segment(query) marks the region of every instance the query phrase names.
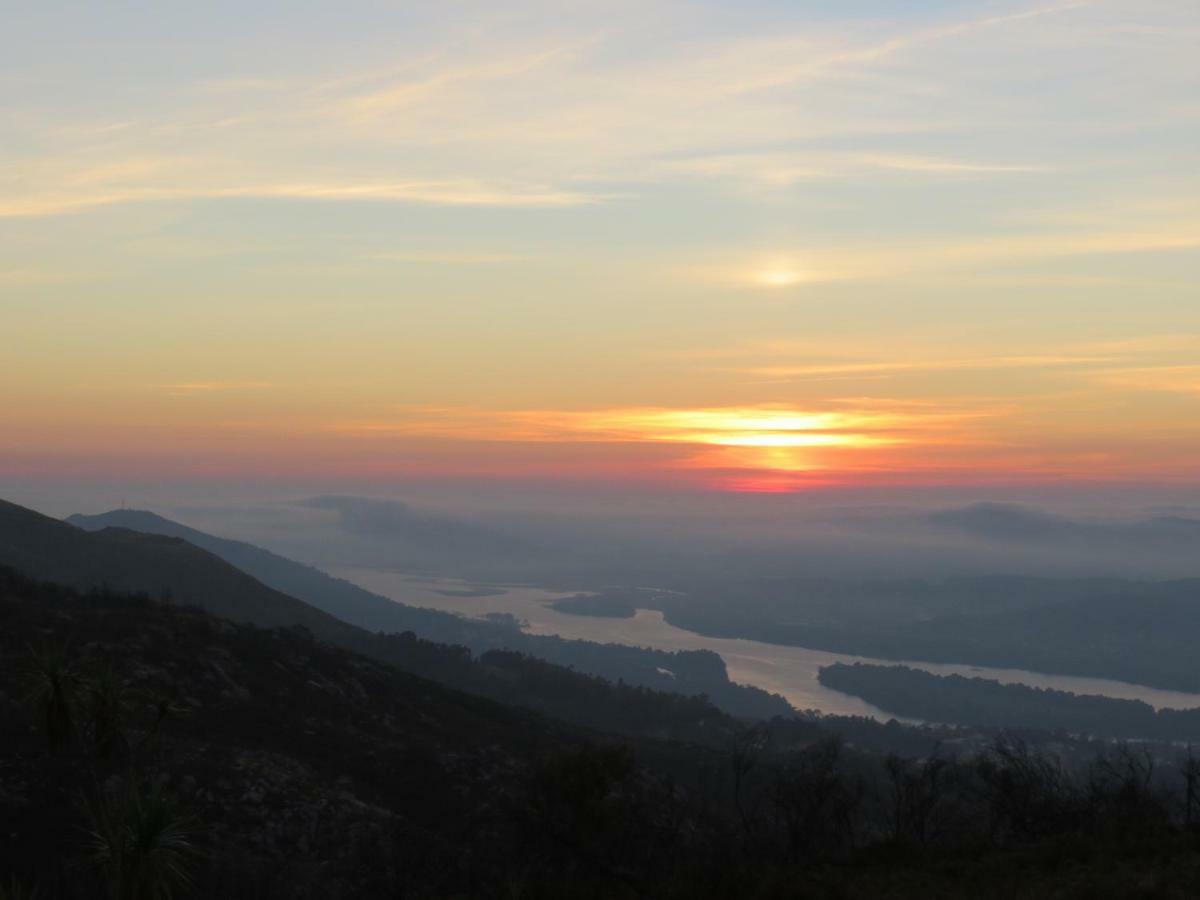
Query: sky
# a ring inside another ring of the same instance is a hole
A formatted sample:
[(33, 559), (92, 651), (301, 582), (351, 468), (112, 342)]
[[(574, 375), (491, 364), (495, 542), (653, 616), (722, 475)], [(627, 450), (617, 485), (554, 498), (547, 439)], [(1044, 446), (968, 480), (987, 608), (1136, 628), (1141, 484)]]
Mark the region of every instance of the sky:
[(590, 3), (6, 3), (0, 46), (0, 481), (12, 487), (74, 479), (310, 483), (428, 479), (615, 485), (627, 489), (786, 493), (829, 487), (1200, 483), (1200, 4), (1170, 0), (1031, 2), (605, 2)]

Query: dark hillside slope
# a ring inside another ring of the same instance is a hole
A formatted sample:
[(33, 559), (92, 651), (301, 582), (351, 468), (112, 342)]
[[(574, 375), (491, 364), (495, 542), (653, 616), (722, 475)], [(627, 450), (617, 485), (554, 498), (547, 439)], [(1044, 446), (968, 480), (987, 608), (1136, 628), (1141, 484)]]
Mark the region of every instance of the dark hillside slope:
[[(784, 699), (756, 688), (734, 684), (729, 680), (723, 660), (712, 651), (664, 651), (527, 634), (514, 623), (471, 619), (446, 612), (406, 605), (372, 593), (349, 582), (251, 544), (218, 537), (142, 510), (116, 510), (98, 515), (69, 517), (68, 522), (89, 530), (117, 527), (181, 538), (211, 552), (268, 585), (347, 622), (373, 632), (410, 632), (429, 641), (469, 647), (475, 654), (484, 655), (494, 650), (515, 651), (614, 682), (621, 681), (648, 689), (691, 696), (705, 693), (722, 711), (745, 718), (769, 718), (794, 712)], [(424, 674), (447, 681), (445, 670), (418, 670)]]
[[(230, 620), (269, 627), (302, 627), (318, 638), (457, 689), (516, 706), (522, 706), (586, 727), (633, 735), (690, 740), (713, 744), (725, 741), (737, 724), (705, 698), (616, 684), (550, 664), (534, 665), (517, 653), (487, 654), (476, 660), (468, 648), (425, 640), (410, 632), (377, 634), (355, 627), (266, 586), (205, 551), (179, 538), (148, 535), (114, 527), (91, 533), (11, 504), (0, 505), (0, 565), (9, 565), (30, 576), (83, 589), (102, 587), (143, 592), (154, 598), (169, 592), (171, 601), (191, 604)], [(730, 683), (720, 659), (713, 654), (663, 654), (659, 664), (681, 669), (695, 660), (708, 664), (699, 683), (734, 695), (765, 699), (791, 712), (782, 699)], [(578, 642), (580, 654), (590, 652), (611, 658), (638, 657), (638, 649)]]
[(9, 566), (30, 576), (83, 589), (106, 586), (114, 590), (143, 592), (155, 597), (167, 595), (172, 602), (199, 606), (218, 616), (266, 627), (301, 625), (320, 637), (343, 644), (356, 638), (358, 631), (337, 618), (266, 585), (213, 554), (177, 537), (148, 534), (117, 527), (90, 532), (0, 499), (0, 565)]
[[(201, 610), (110, 591), (78, 592), (0, 570), (0, 897), (63, 900), (166, 897), (235, 900), (363, 900), (394, 898), (510, 900), (636, 900), (642, 898), (821, 900), (1052, 897), (1193, 897), (1200, 872), (1200, 842), (1186, 824), (1179, 769), (1152, 785), (1154, 760), (1139, 750), (1117, 748), (1077, 774), (1018, 740), (1004, 740), (978, 758), (956, 759), (925, 747), (919, 759), (858, 753), (829, 738), (822, 723), (794, 719), (747, 731), (721, 748), (598, 736), (443, 687), (323, 642), (301, 628), (263, 629), (217, 619)], [(533, 675), (552, 693), (560, 681), (552, 666), (535, 662)], [(925, 746), (932, 734), (910, 732)]]
[(345, 621), (371, 631), (402, 631), (417, 627), (411, 609), (312, 567), (245, 542), (218, 537), (143, 510), (114, 510), (96, 515), (72, 515), (65, 521), (90, 532), (113, 527), (180, 538), (221, 558), (262, 582)]
[[(0, 897), (11, 873), (41, 885), (43, 897), (94, 896), (59, 890), (55, 879), (87, 880), (89, 809), (96, 794), (137, 776), (167, 789), (188, 811), (184, 826), (204, 853), (190, 865), (203, 871), (194, 896), (400, 896), (398, 866), (423, 864), (403, 855), (426, 856), (424, 877), (457, 879), (460, 866), (489, 870), (487, 835), (503, 825), (505, 796), (518, 788), (523, 771), (547, 753), (580, 742), (581, 734), (547, 719), (452, 690), (318, 641), (299, 629), (265, 630), (213, 618), (205, 612), (109, 591), (86, 594), (33, 582), (0, 568), (0, 764)], [(32, 704), (23, 699), (36, 689), (37, 653), (48, 658), (59, 651), (66, 661), (59, 677), (69, 729), (57, 749), (47, 746)], [(100, 752), (97, 705), (103, 672), (113, 672), (118, 684), (103, 720), (112, 745)], [(262, 892), (254, 880), (270, 876), (277, 892)], [(309, 879), (318, 879), (329, 894), (306, 892)], [(463, 847), (458, 835), (475, 830), (479, 841)]]

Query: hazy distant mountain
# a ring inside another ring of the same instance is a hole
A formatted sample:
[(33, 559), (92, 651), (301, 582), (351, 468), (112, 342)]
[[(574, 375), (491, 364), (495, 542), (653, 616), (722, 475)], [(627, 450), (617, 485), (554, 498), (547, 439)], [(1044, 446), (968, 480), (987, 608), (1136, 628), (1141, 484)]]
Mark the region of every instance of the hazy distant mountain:
[(143, 533), (122, 527), (107, 527), (97, 531), (86, 530), (5, 501), (0, 501), (0, 563), (41, 579), (85, 589), (106, 586), (115, 590), (144, 592), (156, 598), (168, 593), (173, 602), (199, 606), (221, 617), (268, 627), (302, 625), (317, 635), (340, 643), (352, 639), (357, 630), (335, 617), (260, 582), (214, 554), (176, 536)]
[[(399, 604), (305, 565), (243, 542), (216, 537), (145, 511), (118, 510), (96, 516), (71, 516), (71, 525), (48, 520), (85, 538), (113, 533), (134, 534), (129, 528), (171, 536), (166, 540), (189, 541), (247, 572), (271, 587), (300, 599), (311, 612), (323, 611), (345, 621), (347, 631), (328, 638), (366, 653), (384, 653), (373, 632), (413, 632), (428, 641), (466, 646), (478, 654), (497, 649), (510, 649), (608, 679), (683, 694), (706, 694), (720, 707), (736, 715), (764, 718), (793, 712), (783, 698), (730, 682), (722, 659), (711, 651), (661, 651), (621, 645), (567, 640), (555, 636), (525, 634), (514, 624), (471, 619), (445, 612)], [(451, 676), (447, 671), (420, 668), (417, 660), (407, 658), (391, 660), (413, 671), (441, 679)], [(54, 580), (53, 565), (47, 565), (42, 576)], [(232, 618), (242, 618), (234, 612), (214, 611)], [(78, 529), (103, 529), (90, 533)], [(489, 686), (475, 686), (486, 693)], [(325, 636), (318, 627), (313, 632)]]
[(404, 502), (360, 497), (331, 495), (311, 498), (300, 504), (307, 507), (336, 513), (340, 530), (358, 537), (386, 541), (395, 553), (416, 552), (426, 557), (451, 558), (469, 561), (533, 553), (537, 548), (531, 542), (508, 534), (496, 528), (414, 508)]
[(1200, 521), (1177, 516), (1162, 516), (1130, 521), (1091, 521), (1050, 514), (1037, 509), (1016, 504), (979, 503), (932, 514), (929, 518), (934, 525), (990, 540), (1017, 542), (1055, 543), (1111, 546), (1124, 550), (1152, 550), (1175, 551), (1182, 546), (1193, 545), (1200, 549)]
[(372, 632), (395, 632), (412, 631), (426, 639), (468, 646), (477, 652), (527, 642), (532, 638), (520, 634), (512, 623), (467, 618), (447, 612), (399, 603), (307, 565), (245, 542), (215, 536), (144, 510), (114, 510), (96, 515), (73, 514), (65, 521), (89, 531), (117, 527), (181, 538), (207, 550), (266, 584), (301, 600), (342, 620)]
[(342, 620), (372, 631), (402, 631), (430, 624), (429, 619), (458, 621), (456, 616), (406, 607), (307, 565), (297, 562), (248, 543), (217, 537), (143, 510), (114, 510), (96, 515), (71, 515), (66, 521), (90, 532), (113, 527), (180, 538), (205, 549), (271, 587), (295, 597)]

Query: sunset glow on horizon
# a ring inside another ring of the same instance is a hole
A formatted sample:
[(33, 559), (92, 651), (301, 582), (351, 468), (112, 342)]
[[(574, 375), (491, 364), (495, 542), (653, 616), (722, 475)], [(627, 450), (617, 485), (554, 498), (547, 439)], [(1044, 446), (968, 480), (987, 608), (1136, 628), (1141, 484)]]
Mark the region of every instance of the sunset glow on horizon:
[(728, 491), (797, 491), (828, 484), (982, 484), (1000, 481), (1200, 481), (1200, 70), (1195, 63), (1200, 7), (1166, 0), (1022, 3), (992, 0), (794, 4), (573, 4), (551, 16), (539, 4), (472, 5), (473, 14), (435, 4), (137, 9), (14, 9), (5, 31), (0, 93), (0, 322), (8, 339), (0, 364), (0, 474), (46, 480), (90, 470), (105, 478), (403, 478), (570, 479)]

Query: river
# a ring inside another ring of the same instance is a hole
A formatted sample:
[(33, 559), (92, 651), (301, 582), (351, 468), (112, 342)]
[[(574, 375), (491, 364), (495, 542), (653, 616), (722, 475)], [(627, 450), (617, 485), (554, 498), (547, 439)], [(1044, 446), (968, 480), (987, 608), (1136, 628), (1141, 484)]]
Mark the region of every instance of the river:
[[(870, 716), (884, 721), (894, 717), (855, 697), (822, 686), (816, 678), (820, 667), (837, 662), (898, 663), (939, 675), (956, 674), (1085, 694), (1140, 700), (1156, 708), (1200, 708), (1200, 695), (1160, 689), (1114, 680), (965, 665), (877, 659), (742, 639), (706, 637), (669, 624), (658, 611), (639, 609), (632, 618), (603, 618), (562, 613), (549, 606), (554, 600), (571, 595), (530, 586), (481, 585), (449, 579), (433, 579), (380, 569), (345, 568), (334, 570), (334, 574), (398, 602), (476, 617), (494, 613), (509, 613), (526, 623), (526, 632), (608, 643), (617, 643), (664, 650), (713, 650), (724, 659), (731, 680), (782, 695), (795, 707), (839, 715)], [(480, 596), (449, 595), (443, 592), (468, 592), (479, 588)]]

